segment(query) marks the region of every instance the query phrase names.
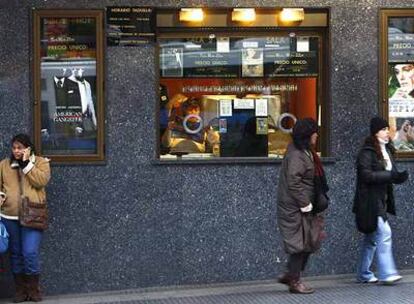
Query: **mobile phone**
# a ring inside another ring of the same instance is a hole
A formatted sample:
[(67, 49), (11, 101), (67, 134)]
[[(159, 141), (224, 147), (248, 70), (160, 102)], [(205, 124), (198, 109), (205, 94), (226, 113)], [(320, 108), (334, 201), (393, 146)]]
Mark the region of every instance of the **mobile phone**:
[(34, 154), (34, 152), (32, 148), (32, 147), (29, 146), (28, 148), (25, 148), (29, 150), (29, 154), (30, 156)]

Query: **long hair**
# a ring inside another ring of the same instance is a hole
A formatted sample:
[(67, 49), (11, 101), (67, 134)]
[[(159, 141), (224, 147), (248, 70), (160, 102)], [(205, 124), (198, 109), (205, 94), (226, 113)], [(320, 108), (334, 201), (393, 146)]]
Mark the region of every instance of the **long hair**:
[[(372, 136), (368, 136), (365, 140), (365, 144), (372, 145), (375, 150), (378, 160), (383, 161), (384, 159), (383, 155), (381, 151), (380, 143), (378, 139), (375, 135), (370, 135)], [(391, 139), (390, 139), (386, 146), (388, 148), (392, 155), (394, 155), (396, 150)]]

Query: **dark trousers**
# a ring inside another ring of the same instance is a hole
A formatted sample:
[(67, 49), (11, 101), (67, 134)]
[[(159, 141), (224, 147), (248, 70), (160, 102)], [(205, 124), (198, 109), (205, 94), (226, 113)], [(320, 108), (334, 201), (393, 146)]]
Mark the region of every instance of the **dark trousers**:
[(309, 257), (310, 253), (306, 252), (302, 252), (300, 253), (290, 254), (289, 257), (287, 266), (289, 275), (294, 278), (299, 279), (301, 271), (304, 271), (305, 268)]

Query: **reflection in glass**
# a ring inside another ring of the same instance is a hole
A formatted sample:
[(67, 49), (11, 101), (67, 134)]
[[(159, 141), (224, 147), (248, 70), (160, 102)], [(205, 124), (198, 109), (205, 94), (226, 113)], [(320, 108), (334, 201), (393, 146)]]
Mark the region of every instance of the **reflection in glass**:
[(318, 55), (319, 37), (307, 37), (301, 40), (301, 51), (297, 51), (297, 41), (295, 36), (278, 37), (218, 37), (209, 34), (209, 37), (175, 38), (159, 39), (160, 51), (160, 159), (235, 157), (265, 157), (282, 158), (291, 139), (290, 133), (297, 118), (310, 117), (317, 118)]

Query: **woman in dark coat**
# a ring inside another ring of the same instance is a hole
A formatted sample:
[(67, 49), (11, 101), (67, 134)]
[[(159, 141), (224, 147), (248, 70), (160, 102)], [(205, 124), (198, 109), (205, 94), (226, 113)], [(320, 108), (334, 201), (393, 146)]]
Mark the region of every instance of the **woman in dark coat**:
[[(395, 264), (392, 252), (392, 246), (391, 229), (388, 222), (387, 213), (395, 215), (395, 205), (393, 191), (393, 184), (399, 184), (405, 182), (408, 177), (407, 171), (402, 172), (398, 172), (393, 158), (394, 148), (390, 142), (389, 131), (389, 126), (386, 120), (379, 117), (374, 117), (370, 123), (370, 130), (371, 134), (366, 140), (358, 155), (356, 166), (357, 166), (357, 183), (353, 209), (356, 216), (356, 222), (358, 230), (365, 234), (361, 246), (361, 252), (357, 270), (357, 281), (364, 283), (375, 283), (379, 281), (385, 284), (392, 284), (398, 281), (402, 278), (398, 273)], [(370, 269), (375, 252), (377, 256), (378, 279)]]
[(305, 269), (306, 264), (310, 254), (318, 249), (320, 242), (319, 237), (316, 242), (310, 237), (312, 224), (317, 216), (312, 210), (315, 197), (315, 174), (322, 180), (322, 190), (326, 193), (328, 189), (325, 177), (320, 160), (315, 151), (315, 147), (318, 135), (317, 134), (318, 128), (316, 122), (310, 118), (306, 118), (297, 121), (293, 129), (292, 137), (294, 142), (288, 146), (287, 152), (283, 160), (279, 178), (278, 193), (278, 204), (277, 213), (278, 225), (284, 242), (285, 250), (289, 255), (287, 267), (287, 271), (283, 276), (279, 278), (279, 282), (289, 286), (289, 291), (293, 293), (301, 293), (308, 294), (315, 291), (301, 282), (300, 277), (301, 272)]

